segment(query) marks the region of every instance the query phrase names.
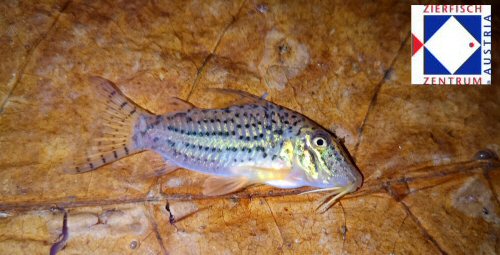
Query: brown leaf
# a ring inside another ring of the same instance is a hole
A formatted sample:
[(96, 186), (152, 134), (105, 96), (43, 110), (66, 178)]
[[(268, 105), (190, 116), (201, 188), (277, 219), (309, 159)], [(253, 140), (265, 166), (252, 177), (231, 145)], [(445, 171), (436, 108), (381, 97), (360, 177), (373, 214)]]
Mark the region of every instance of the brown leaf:
[[(498, 254), (500, 230), (500, 161), (500, 90), (496, 78), (490, 87), (427, 87), (410, 85), (410, 5), (401, 1), (368, 2), (364, 1), (288, 2), (218, 1), (196, 2), (172, 1), (75, 2), (47, 1), (40, 3), (5, 1), (0, 4), (0, 93), (0, 254), (48, 254), (52, 247), (62, 254), (428, 254)], [(207, 88), (225, 88), (242, 90), (259, 97), (268, 92), (269, 100), (304, 114), (342, 138), (365, 178), (363, 188), (347, 196), (325, 213), (313, 211), (321, 194), (297, 195), (310, 188), (282, 190), (264, 186), (253, 186), (234, 194), (207, 198), (202, 193), (202, 185), (207, 176), (183, 169), (158, 177), (157, 156), (151, 152), (139, 153), (86, 174), (68, 175), (59, 171), (61, 160), (76, 157), (88, 146), (92, 134), (99, 129), (100, 107), (94, 90), (86, 79), (94, 74), (114, 81), (122, 92), (139, 105), (155, 113), (163, 113), (168, 107), (166, 97), (179, 97), (201, 107), (217, 107), (235, 98), (208, 95)]]

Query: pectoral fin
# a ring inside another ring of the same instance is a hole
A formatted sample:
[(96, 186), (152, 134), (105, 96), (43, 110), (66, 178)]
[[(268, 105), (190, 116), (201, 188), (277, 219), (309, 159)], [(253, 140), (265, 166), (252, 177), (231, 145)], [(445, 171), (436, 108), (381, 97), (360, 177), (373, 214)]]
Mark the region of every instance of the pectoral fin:
[(275, 168), (269, 168), (251, 165), (240, 165), (232, 168), (230, 171), (235, 177), (224, 177), (212, 176), (206, 179), (203, 186), (203, 195), (213, 196), (222, 195), (238, 191), (250, 185), (262, 183), (263, 184), (271, 181), (275, 181), (277, 182), (285, 180), (289, 175), (291, 171), (291, 167)]
[(244, 188), (252, 184), (247, 177), (239, 177), (231, 178), (225, 177), (211, 176), (206, 179), (203, 185), (203, 194), (209, 196), (214, 196), (223, 195), (235, 192)]
[(257, 183), (264, 183), (269, 181), (284, 180), (289, 176), (291, 172), (291, 167), (285, 166), (278, 168), (272, 168), (248, 165), (241, 165), (232, 168), (231, 171), (235, 176), (246, 176), (250, 179)]

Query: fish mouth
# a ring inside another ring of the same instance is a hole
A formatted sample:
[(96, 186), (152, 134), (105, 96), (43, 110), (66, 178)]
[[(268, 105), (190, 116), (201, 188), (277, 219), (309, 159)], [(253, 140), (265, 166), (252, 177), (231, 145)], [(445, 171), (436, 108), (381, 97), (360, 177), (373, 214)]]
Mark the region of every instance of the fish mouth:
[(351, 184), (355, 186), (355, 190), (359, 189), (362, 186), (363, 182), (363, 177), (361, 173), (358, 169), (354, 169), (353, 172), (354, 172), (353, 175), (354, 182)]
[(316, 208), (317, 212), (323, 213), (325, 212), (340, 200), (345, 195), (354, 191), (358, 189), (361, 184), (357, 179), (356, 181), (348, 185), (339, 187), (335, 187), (318, 189), (304, 192), (300, 193), (300, 195), (305, 194), (316, 193), (321, 192), (332, 191), (323, 197), (318, 201), (318, 205)]

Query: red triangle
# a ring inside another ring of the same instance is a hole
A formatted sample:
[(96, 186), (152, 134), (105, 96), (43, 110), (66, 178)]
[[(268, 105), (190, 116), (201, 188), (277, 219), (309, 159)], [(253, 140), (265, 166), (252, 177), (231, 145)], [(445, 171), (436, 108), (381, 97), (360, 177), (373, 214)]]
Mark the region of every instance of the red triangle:
[(413, 51), (412, 55), (413, 55), (417, 52), (422, 48), (423, 44), (419, 39), (412, 34), (412, 47)]

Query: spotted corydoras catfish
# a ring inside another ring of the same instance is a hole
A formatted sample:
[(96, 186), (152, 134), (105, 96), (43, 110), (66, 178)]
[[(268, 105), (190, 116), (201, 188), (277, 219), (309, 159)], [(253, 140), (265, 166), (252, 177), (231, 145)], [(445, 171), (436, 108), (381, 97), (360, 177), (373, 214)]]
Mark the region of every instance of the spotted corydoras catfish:
[(99, 137), (95, 137), (95, 146), (88, 151), (84, 161), (65, 170), (71, 173), (81, 173), (93, 170), (99, 167), (140, 151), (151, 150), (160, 154), (165, 161), (168, 171), (183, 168), (208, 174), (202, 190), (205, 195), (220, 195), (234, 192), (253, 184), (265, 184), (281, 188), (293, 188), (307, 186), (320, 188), (309, 192), (332, 191), (320, 201), (325, 210), (346, 194), (354, 191), (362, 185), (362, 176), (351, 160), (338, 139), (315, 123), (300, 114), (244, 92), (230, 92), (241, 94), (243, 98), (239, 103), (223, 109), (199, 109), (179, 99), (175, 99), (175, 104), (182, 110), (161, 115), (155, 115), (137, 106), (116, 89), (110, 81), (97, 77), (93, 77), (89, 79), (100, 90), (107, 108), (102, 117), (104, 124)]

